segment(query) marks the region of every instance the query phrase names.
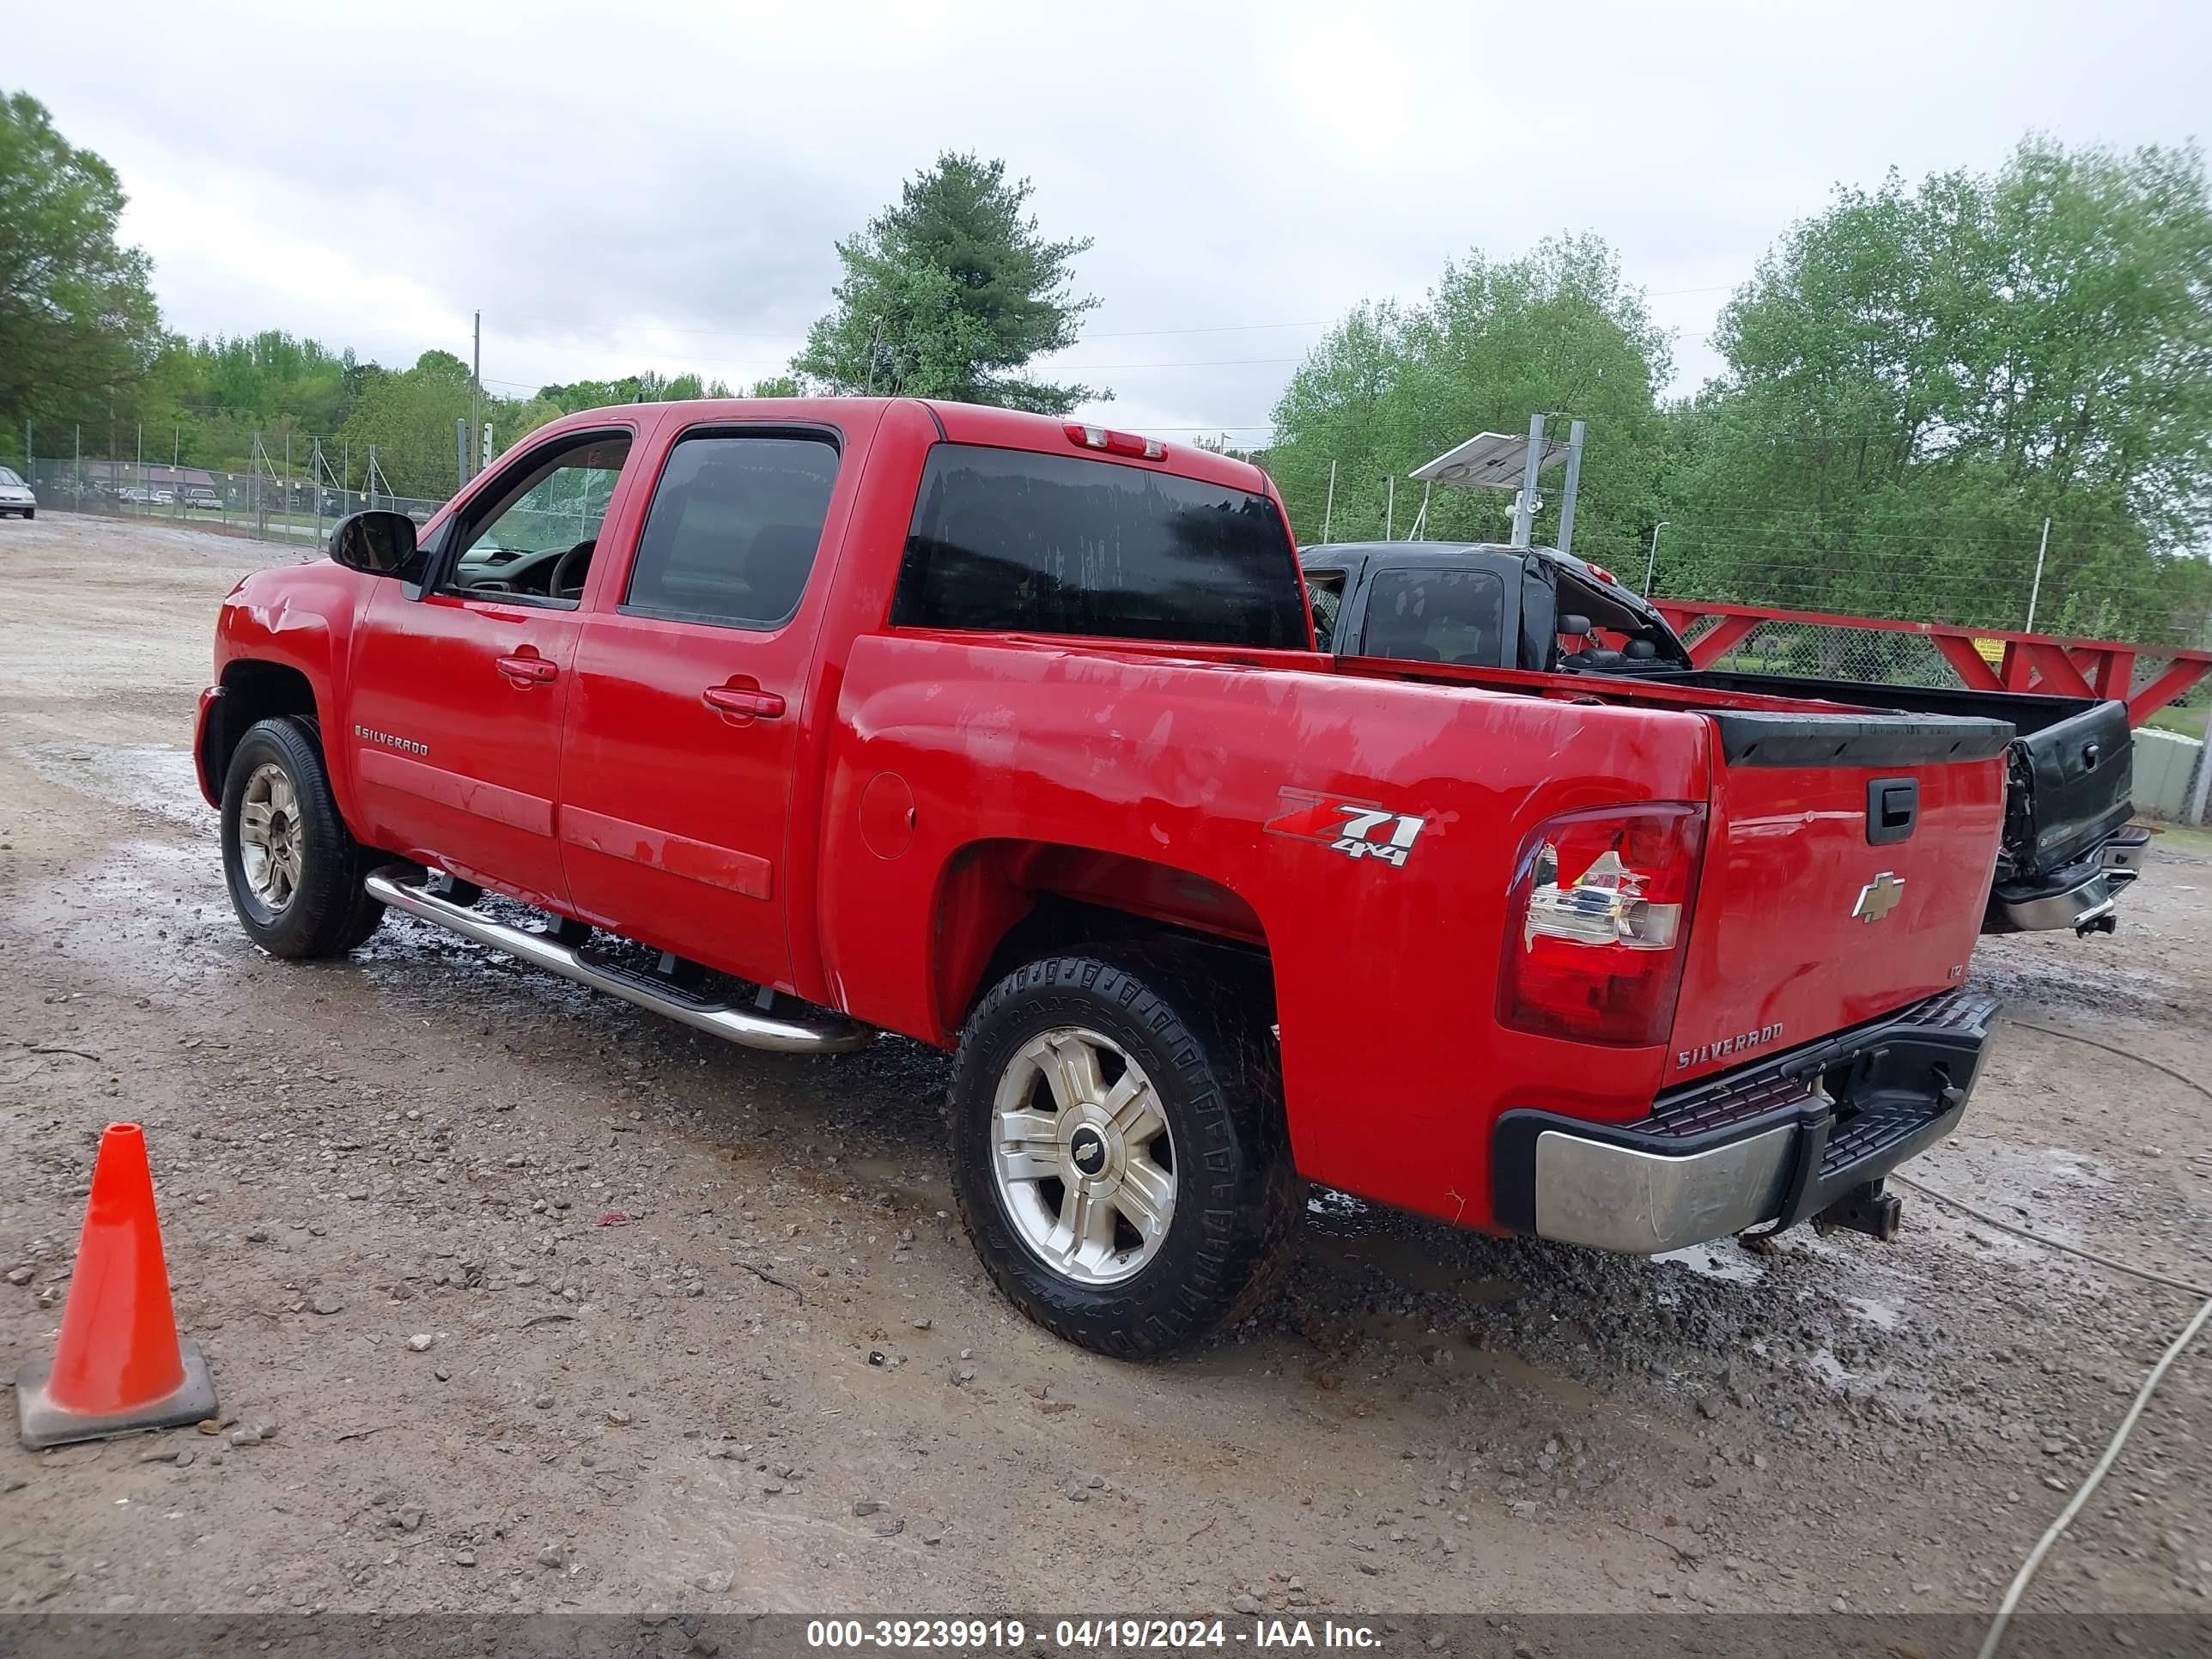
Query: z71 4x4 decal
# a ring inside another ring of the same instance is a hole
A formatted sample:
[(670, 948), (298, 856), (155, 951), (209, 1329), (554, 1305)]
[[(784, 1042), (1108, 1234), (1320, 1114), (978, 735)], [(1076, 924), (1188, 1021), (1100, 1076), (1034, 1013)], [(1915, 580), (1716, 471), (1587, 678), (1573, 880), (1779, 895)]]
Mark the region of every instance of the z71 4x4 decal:
[(1354, 860), (1375, 860), (1402, 870), (1426, 822), (1423, 817), (1395, 812), (1371, 802), (1348, 799), (1285, 787), (1279, 791), (1281, 811), (1266, 823), (1267, 832), (1322, 843)]

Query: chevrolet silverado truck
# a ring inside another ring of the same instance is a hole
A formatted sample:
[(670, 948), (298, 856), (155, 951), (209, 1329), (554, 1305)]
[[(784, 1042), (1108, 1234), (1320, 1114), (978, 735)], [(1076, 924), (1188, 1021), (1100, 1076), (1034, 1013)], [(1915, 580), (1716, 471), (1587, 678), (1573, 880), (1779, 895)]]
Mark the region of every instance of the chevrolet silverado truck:
[(1662, 614), (1601, 567), (1548, 548), (1472, 544), (1385, 542), (1314, 546), (1301, 552), (1320, 634), (1337, 655), (1620, 676), (1917, 714), (2004, 720), (2016, 729), (2008, 756), (2007, 817), (1984, 908), (1984, 933), (2073, 927), (2080, 936), (2116, 929), (2116, 895), (2141, 874), (2151, 834), (2130, 822), (2132, 740), (2124, 703), (2089, 698), (1871, 683), (1698, 668)]
[(1889, 1237), (1899, 1211), (1881, 1177), (1960, 1121), (1994, 1010), (1962, 984), (2002, 831), (2008, 724), (1903, 716), (1699, 685), (1339, 659), (1317, 648), (1289, 523), (1266, 475), (1236, 459), (1034, 414), (909, 400), (787, 399), (623, 406), (563, 418), (521, 443), (427, 523), (371, 511), (337, 526), (328, 560), (249, 575), (225, 599), (193, 746), (236, 915), (251, 941), (281, 958), (344, 953), (396, 911), (741, 1045), (811, 1055), (852, 1049), (888, 1031), (956, 1053), (947, 1128), (958, 1208), (988, 1272), (1021, 1310), (1068, 1340), (1121, 1355), (1166, 1351), (1249, 1304), (1316, 1182), (1459, 1225), (1646, 1254), (1811, 1218)]

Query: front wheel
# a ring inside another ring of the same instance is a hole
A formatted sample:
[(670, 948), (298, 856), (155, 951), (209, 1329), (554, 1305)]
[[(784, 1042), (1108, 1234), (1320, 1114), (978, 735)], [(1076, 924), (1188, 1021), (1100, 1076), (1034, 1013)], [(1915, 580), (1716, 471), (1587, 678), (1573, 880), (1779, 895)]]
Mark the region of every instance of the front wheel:
[(364, 891), (362, 854), (338, 813), (320, 750), (306, 726), (290, 719), (271, 719), (252, 726), (240, 742), (226, 774), (222, 816), (222, 851), (227, 885), (237, 915), (252, 942), (277, 957), (304, 958), (339, 954), (362, 942), (380, 921), (384, 908)]
[(992, 1279), (1026, 1315), (1062, 1338), (1106, 1353), (1133, 1357), (1166, 1352), (1239, 1313), (1262, 1293), (1298, 1212), (1301, 1188), (1289, 1156), (1261, 975), (1200, 960), (1198, 949), (1169, 945), (1105, 948), (1031, 962), (999, 982), (979, 1002), (964, 1030), (951, 1095), (953, 1183), (965, 1225)]

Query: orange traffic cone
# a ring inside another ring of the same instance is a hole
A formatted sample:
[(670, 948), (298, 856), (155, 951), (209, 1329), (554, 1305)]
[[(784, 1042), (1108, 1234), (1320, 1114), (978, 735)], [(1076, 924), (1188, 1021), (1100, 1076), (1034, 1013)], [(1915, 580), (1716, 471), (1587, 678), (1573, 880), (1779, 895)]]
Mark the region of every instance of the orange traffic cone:
[(137, 1124), (112, 1124), (103, 1133), (54, 1359), (26, 1361), (16, 1375), (21, 1437), (32, 1449), (197, 1422), (216, 1413), (217, 1398), (198, 1347), (177, 1335), (143, 1135)]

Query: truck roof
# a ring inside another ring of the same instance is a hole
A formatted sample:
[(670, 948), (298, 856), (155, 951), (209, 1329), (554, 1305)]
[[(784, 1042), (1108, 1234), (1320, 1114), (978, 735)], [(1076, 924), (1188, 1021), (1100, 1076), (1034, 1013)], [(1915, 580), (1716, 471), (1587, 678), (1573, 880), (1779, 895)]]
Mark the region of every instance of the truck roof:
[(1299, 549), (1301, 568), (1357, 568), (1385, 556), (1396, 564), (1462, 567), (1473, 558), (1492, 557), (1517, 563), (1532, 556), (1564, 569), (1602, 590), (1608, 598), (1640, 619), (1662, 628), (1669, 628), (1663, 616), (1650, 601), (1623, 585), (1610, 572), (1572, 555), (1548, 546), (1522, 546), (1506, 544), (1389, 540), (1324, 544)]
[[(1121, 431), (1099, 420), (1076, 421), (1065, 417), (942, 399), (828, 397), (795, 398), (705, 399), (609, 405), (565, 416), (560, 425), (585, 424), (610, 418), (636, 419), (642, 412), (681, 409), (693, 420), (757, 420), (766, 416), (801, 422), (839, 423), (875, 415), (896, 403), (920, 406), (930, 413), (944, 441), (1060, 453), (1076, 447), (1068, 434), (1072, 426)], [(1276, 492), (1267, 474), (1253, 464), (1188, 442), (1161, 441), (1164, 455), (1152, 464), (1173, 473), (1274, 498)], [(1081, 449), (1097, 459), (1148, 465), (1142, 459)]]

